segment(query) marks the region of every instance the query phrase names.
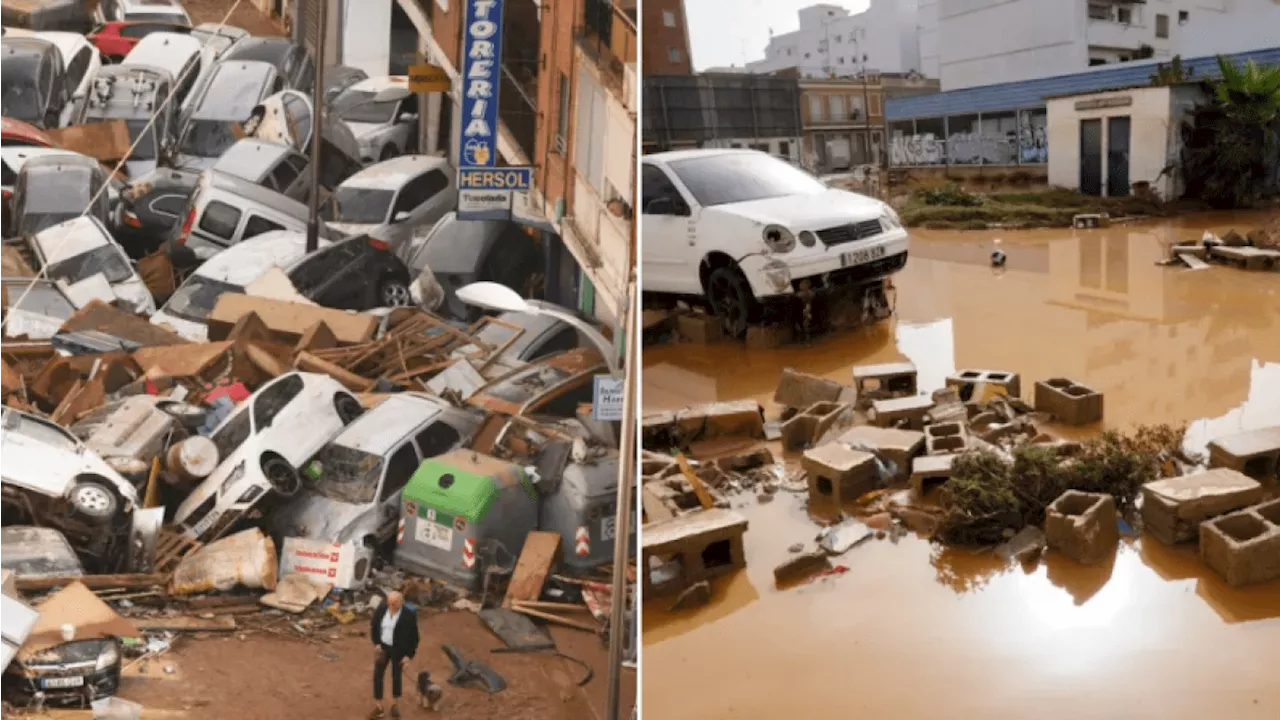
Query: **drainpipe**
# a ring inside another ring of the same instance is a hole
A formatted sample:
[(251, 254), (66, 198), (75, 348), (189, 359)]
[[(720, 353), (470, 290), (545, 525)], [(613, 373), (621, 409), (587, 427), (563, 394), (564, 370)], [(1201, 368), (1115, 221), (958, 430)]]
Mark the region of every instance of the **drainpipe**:
[[(549, 159), (555, 139), (556, 131), (560, 122), (559, 111), (564, 104), (559, 97), (560, 86), (559, 81), (559, 71), (557, 67), (556, 77), (548, 78), (551, 87), (555, 89), (557, 116), (557, 128), (551, 128), (545, 121), (548, 116), (546, 109), (540, 114), (544, 121), (544, 133), (549, 141), (545, 144), (542, 166), (541, 180), (540, 184), (544, 194), (543, 212), (545, 213), (550, 198), (546, 196), (548, 188)], [(543, 68), (549, 68), (553, 66), (556, 54), (558, 35), (558, 4), (554, 4), (549, 7), (550, 12), (551, 38), (549, 52), (543, 62)], [(565, 137), (565, 157), (567, 165), (568, 138)], [(552, 93), (548, 91), (548, 98), (552, 97)]]
[(329, 0), (320, 0), (319, 5), (319, 33), (317, 44), (316, 73), (312, 97), (313, 109), (311, 159), (312, 185), (309, 208), (309, 217), (305, 248), (308, 253), (314, 252), (318, 247), (319, 222), (318, 216), (321, 180), (320, 156), (324, 114), (324, 75)]

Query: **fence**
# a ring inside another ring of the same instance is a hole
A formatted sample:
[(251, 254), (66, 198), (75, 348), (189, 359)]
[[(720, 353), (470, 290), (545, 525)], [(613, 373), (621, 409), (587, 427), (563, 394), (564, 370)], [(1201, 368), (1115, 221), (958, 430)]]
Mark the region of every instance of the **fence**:
[(643, 110), (642, 139), (644, 144), (664, 149), (679, 145), (698, 144), (717, 139), (796, 137), (801, 136), (799, 88), (796, 79), (749, 75), (703, 74), (691, 76), (644, 76), (643, 81)]

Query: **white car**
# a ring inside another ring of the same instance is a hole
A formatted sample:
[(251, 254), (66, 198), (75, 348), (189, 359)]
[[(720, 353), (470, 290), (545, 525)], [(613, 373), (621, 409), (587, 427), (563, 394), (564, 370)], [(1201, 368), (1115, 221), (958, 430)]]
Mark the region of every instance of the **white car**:
[[(193, 342), (204, 342), (208, 340), (207, 318), (215, 306), (219, 297), (226, 293), (243, 293), (246, 288), (273, 267), (284, 269), (306, 255), (306, 234), (296, 231), (280, 230), (267, 232), (237, 244), (217, 254), (199, 266), (151, 318), (151, 323), (164, 327)], [(319, 239), (319, 247), (329, 246), (329, 240)]]
[(211, 50), (206, 52), (200, 40), (189, 35), (170, 32), (153, 32), (142, 38), (119, 64), (125, 67), (159, 68), (168, 72), (173, 80), (172, 92), (176, 97), (170, 103), (177, 111), (189, 92), (214, 62), (214, 55)]
[(387, 160), (365, 168), (343, 181), (329, 198), (323, 212), (329, 227), (349, 237), (376, 232), (377, 237), (390, 245), (393, 252), (403, 256), (402, 250), (410, 246), (416, 228), (430, 228), (457, 205), (456, 172), (445, 158), (423, 155), (406, 155)]
[(222, 536), (246, 512), (270, 492), (292, 497), (301, 487), (300, 466), (364, 411), (359, 401), (339, 383), (326, 375), (292, 371), (269, 382), (241, 404), (212, 433), (211, 438), (218, 450), (219, 465), (214, 472), (191, 493), (176, 511), (174, 522), (187, 537), (210, 541)]
[(70, 100), (63, 111), (60, 124), (64, 126), (71, 124), (88, 97), (89, 88), (103, 63), (101, 54), (93, 44), (81, 33), (49, 31), (29, 33), (30, 36), (45, 40), (53, 44), (58, 50), (62, 58), (65, 71), (65, 78), (70, 94)]
[(764, 304), (787, 300), (802, 288), (817, 292), (875, 282), (904, 268), (907, 258), (908, 235), (896, 213), (880, 200), (829, 187), (807, 172), (760, 151), (699, 149), (646, 155), (642, 161), (643, 291), (705, 297), (729, 334), (740, 338), (750, 323), (758, 320)]
[(414, 146), (418, 128), (419, 112), (417, 94), (412, 94), (402, 99), (388, 102), (376, 102), (378, 93), (389, 88), (407, 84), (406, 76), (382, 76), (360, 81), (341, 92), (332, 103), (333, 112), (349, 126), (359, 144), (362, 161), (367, 163), (380, 161), (406, 153)]
[(101, 275), (113, 296), (131, 312), (149, 316), (156, 311), (154, 300), (145, 283), (137, 273), (132, 262), (98, 218), (85, 215), (55, 225), (32, 236), (30, 243), (51, 280), (60, 281), (71, 289), (67, 290), (73, 299), (77, 296), (73, 286)]

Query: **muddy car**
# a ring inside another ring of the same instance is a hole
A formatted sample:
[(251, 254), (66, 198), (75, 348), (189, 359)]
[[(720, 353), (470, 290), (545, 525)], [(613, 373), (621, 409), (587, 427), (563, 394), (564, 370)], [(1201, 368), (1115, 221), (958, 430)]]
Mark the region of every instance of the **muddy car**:
[(13, 573), (18, 578), (79, 577), (85, 575), (84, 568), (67, 539), (61, 532), (52, 528), (28, 526), (7, 526), (0, 530), (0, 567)]
[(541, 416), (553, 418), (575, 418), (580, 405), (592, 403), (594, 393), (593, 377), (598, 374), (608, 374), (608, 367), (594, 350), (580, 348), (551, 356), (538, 363), (519, 368), (485, 385), (468, 398), (467, 403), (482, 410), (510, 415)]
[(46, 704), (69, 705), (87, 705), (90, 699), (115, 695), (119, 687), (122, 667), (119, 641), (114, 638), (92, 638), (64, 643), (24, 656), (19, 656), (3, 674), (4, 695), (14, 704), (25, 705), (39, 695)]
[(24, 338), (28, 340), (48, 340), (58, 333), (62, 325), (75, 311), (75, 307), (57, 285), (50, 281), (36, 278), (6, 277), (1, 281), (8, 300), (4, 308), (4, 326), (3, 335), (6, 340)]
[(148, 316), (156, 311), (153, 297), (124, 250), (117, 244), (99, 219), (85, 216), (72, 219), (44, 230), (31, 237), (28, 242), (50, 279), (63, 282), (68, 286), (92, 283), (99, 277), (106, 288), (93, 288), (87, 285), (92, 290), (109, 290), (115, 301), (130, 311)]
[(79, 419), (68, 429), (108, 464), (126, 477), (144, 479), (150, 467), (152, 459), (163, 454), (169, 445), (185, 438), (191, 429), (199, 427), (204, 421), (206, 413), (203, 408), (174, 400), (144, 394), (131, 396), (105, 404)]
[(400, 493), (421, 462), (469, 443), (483, 420), (478, 414), (455, 408), (434, 397), (413, 393), (401, 393), (390, 396), (348, 426), (302, 466), (304, 485), (302, 490), (271, 515), (272, 535), (282, 542), (284, 537), (292, 536), (337, 542), (362, 542), (371, 547), (393, 538), (400, 507)]
[(12, 205), (12, 213), (7, 230), (15, 236), (34, 234), (68, 220), (85, 216), (108, 222), (111, 209), (111, 194), (102, 188), (110, 182), (104, 169), (96, 160), (83, 155), (49, 153), (26, 159), (14, 182)]
[(105, 573), (127, 563), (133, 513), (138, 501), (136, 488), (70, 432), (50, 421), (6, 406), (3, 410), (3, 456), (2, 475), (3, 521), (5, 525), (21, 522), (61, 529), (82, 557)]

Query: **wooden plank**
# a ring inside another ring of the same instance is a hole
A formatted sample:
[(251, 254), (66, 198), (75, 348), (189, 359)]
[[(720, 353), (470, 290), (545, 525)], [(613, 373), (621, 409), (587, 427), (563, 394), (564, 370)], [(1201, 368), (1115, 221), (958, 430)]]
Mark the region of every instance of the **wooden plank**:
[(560, 533), (540, 531), (532, 531), (528, 535), (509, 584), (503, 604), (509, 607), (516, 601), (536, 601), (540, 598), (545, 580), (560, 560)]
[(550, 613), (546, 613), (517, 603), (511, 606), (511, 609), (522, 614), (593, 633), (599, 633), (601, 629), (598, 625), (593, 625), (560, 617)]
[(235, 618), (227, 616), (217, 616), (208, 619), (196, 617), (181, 616), (170, 618), (143, 618), (132, 620), (138, 629), (145, 631), (149, 630), (154, 631), (166, 630), (175, 631), (234, 631), (237, 627)]
[(351, 372), (331, 362), (304, 351), (298, 354), (295, 362), (297, 367), (308, 371), (327, 374), (354, 392), (368, 392), (375, 386), (375, 382)]
[(1185, 253), (1180, 253), (1176, 256), (1192, 270), (1200, 270), (1209, 268), (1209, 265), (1196, 256)]
[(132, 574), (32, 577), (20, 577), (15, 580), (19, 591), (44, 591), (79, 581), (91, 590), (115, 588), (138, 589), (167, 584), (170, 576), (166, 573), (155, 573), (151, 574)]
[(683, 474), (694, 490), (704, 510), (713, 508), (715, 504), (709, 492), (701, 480), (692, 469), (683, 453), (676, 454), (676, 459)]
[(366, 314), (350, 313), (340, 310), (233, 293), (225, 293), (219, 297), (213, 310), (207, 318), (210, 340), (223, 340), (241, 316), (251, 312), (257, 313), (278, 340), (295, 345), (316, 322), (325, 322), (339, 342), (353, 344), (367, 342), (377, 329), (378, 318)]
[(585, 605), (577, 603), (570, 603), (543, 601), (519, 601), (515, 603), (522, 607), (543, 610), (575, 612), (591, 612), (590, 608)]

